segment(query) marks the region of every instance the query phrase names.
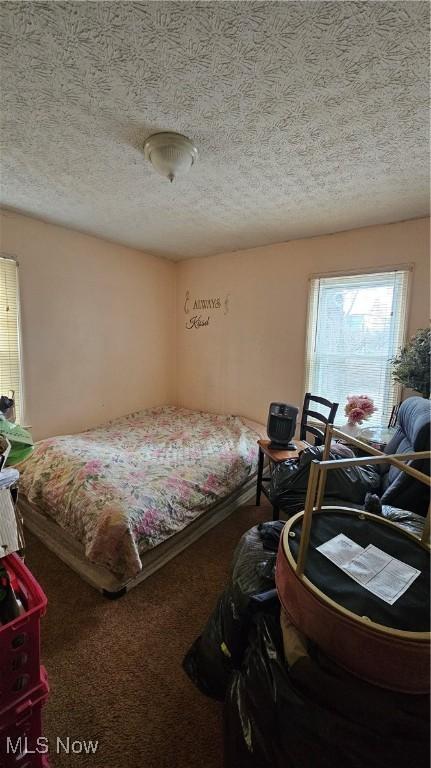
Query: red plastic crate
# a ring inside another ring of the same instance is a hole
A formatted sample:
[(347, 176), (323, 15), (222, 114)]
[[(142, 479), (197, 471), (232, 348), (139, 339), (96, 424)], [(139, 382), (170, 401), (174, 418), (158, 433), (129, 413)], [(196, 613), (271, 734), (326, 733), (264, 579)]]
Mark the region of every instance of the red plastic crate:
[(19, 702), (10, 708), (3, 711), (0, 717), (0, 768), (48, 768), (47, 747), (48, 743), (46, 739), (42, 739), (42, 708), (48, 698), (49, 690), (47, 675), (45, 668), (41, 666), (39, 684), (34, 688)]
[(18, 555), (10, 554), (2, 559), (8, 571), (15, 591), (25, 608), (25, 613), (13, 621), (0, 627), (0, 723), (4, 710), (8, 709), (25, 697), (28, 692), (40, 685), (40, 618), (46, 611), (47, 599), (43, 591), (29, 570)]

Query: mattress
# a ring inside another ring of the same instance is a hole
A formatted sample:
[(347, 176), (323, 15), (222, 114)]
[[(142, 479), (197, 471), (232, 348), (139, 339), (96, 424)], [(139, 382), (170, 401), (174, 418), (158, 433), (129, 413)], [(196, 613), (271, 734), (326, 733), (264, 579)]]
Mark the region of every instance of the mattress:
[(77, 573), (85, 581), (111, 599), (118, 598), (138, 585), (187, 548), (212, 528), (224, 520), (243, 504), (253, 503), (256, 490), (256, 475), (251, 475), (246, 482), (227, 497), (197, 517), (181, 531), (145, 553), (141, 556), (141, 569), (138, 575), (132, 578), (118, 577), (107, 568), (93, 563), (86, 557), (83, 546), (51, 518), (45, 515), (41, 509), (29, 503), (23, 496), (19, 496), (19, 508), (25, 519), (25, 527), (39, 538), (48, 549)]
[(20, 490), (27, 504), (59, 527), (93, 565), (114, 575), (116, 583), (126, 583), (138, 577), (144, 566), (146, 554), (174, 537), (230, 496), (254, 475), (257, 463), (257, 440), (261, 435), (261, 428), (237, 416), (210, 414), (171, 406), (147, 409), (113, 421), (101, 427), (78, 434), (50, 438), (37, 443), (33, 454), (20, 468), (21, 475)]

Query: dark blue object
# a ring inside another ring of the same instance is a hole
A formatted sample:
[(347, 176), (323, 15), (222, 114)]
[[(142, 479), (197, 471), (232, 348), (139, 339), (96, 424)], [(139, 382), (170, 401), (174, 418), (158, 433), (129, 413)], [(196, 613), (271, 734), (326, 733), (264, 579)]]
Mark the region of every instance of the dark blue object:
[[(386, 454), (392, 454), (425, 451), (430, 451), (431, 405), (431, 400), (419, 397), (410, 397), (401, 404), (398, 415), (397, 430), (385, 449)], [(385, 465), (380, 465), (380, 472), (382, 476), (380, 495), (382, 503), (386, 505), (390, 505), (426, 516), (429, 502), (429, 490), (427, 486), (393, 466)], [(407, 463), (426, 474), (430, 476), (430, 462), (427, 458)]]

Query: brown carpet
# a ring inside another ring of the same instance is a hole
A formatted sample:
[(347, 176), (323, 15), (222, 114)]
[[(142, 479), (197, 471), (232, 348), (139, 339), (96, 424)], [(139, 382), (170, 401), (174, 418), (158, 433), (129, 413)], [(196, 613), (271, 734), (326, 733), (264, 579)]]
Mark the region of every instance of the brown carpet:
[[(27, 533), (26, 561), (48, 596), (48, 610), (42, 625), (42, 660), (48, 671), (51, 690), (49, 701), (44, 709), (44, 731), (50, 742), (50, 759), (52, 768), (87, 768), (222, 768), (222, 732), (221, 705), (205, 697), (196, 690), (183, 672), (181, 665), (184, 654), (203, 626), (226, 582), (233, 551), (242, 533), (258, 521), (270, 518), (270, 508), (265, 502), (261, 508), (244, 506), (127, 595), (115, 602), (108, 601), (84, 582), (34, 537)], [(54, 753), (57, 736), (74, 740), (91, 739), (100, 741), (97, 753), (91, 756)]]

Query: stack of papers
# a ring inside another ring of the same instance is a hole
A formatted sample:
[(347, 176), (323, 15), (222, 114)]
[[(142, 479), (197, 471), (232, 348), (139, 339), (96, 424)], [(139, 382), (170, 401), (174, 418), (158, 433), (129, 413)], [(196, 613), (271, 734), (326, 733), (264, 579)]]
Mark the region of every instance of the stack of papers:
[(391, 605), (402, 596), (420, 574), (419, 570), (393, 557), (371, 544), (364, 548), (354, 542), (343, 534), (339, 534), (315, 549), (320, 552), (357, 583), (387, 603)]

